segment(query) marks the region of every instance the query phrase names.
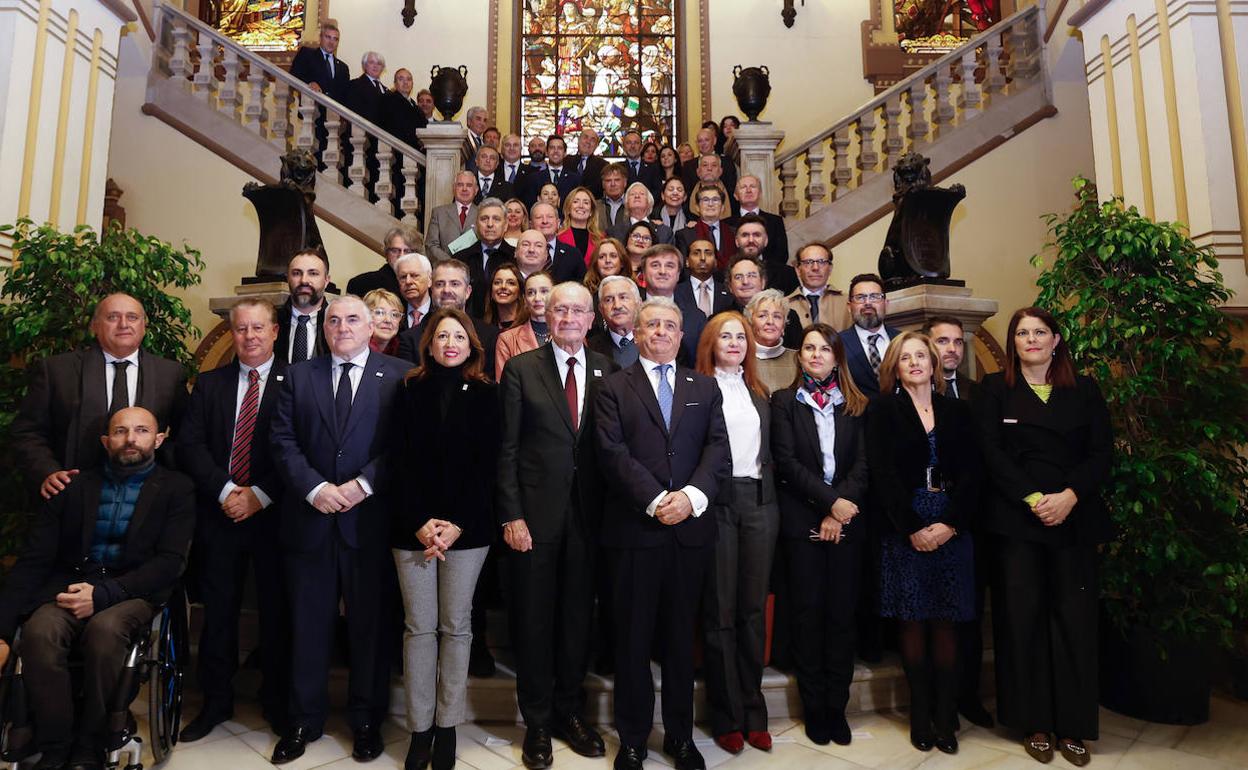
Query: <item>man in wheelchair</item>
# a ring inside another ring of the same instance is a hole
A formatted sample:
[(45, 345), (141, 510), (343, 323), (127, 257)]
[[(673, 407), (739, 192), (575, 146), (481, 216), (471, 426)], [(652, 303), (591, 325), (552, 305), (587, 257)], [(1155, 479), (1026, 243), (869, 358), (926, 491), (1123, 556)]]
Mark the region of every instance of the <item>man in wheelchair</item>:
[[(102, 468), (84, 469), (64, 492), (52, 498), (32, 524), (28, 542), (0, 592), (0, 666), (8, 657), (17, 627), (24, 617), (19, 647), (27, 696), (41, 757), (37, 769), (99, 770), (104, 760), (107, 712), (115, 696), (126, 655), (136, 635), (147, 632), (158, 606), (167, 600), (184, 568), (194, 528), (194, 488), (187, 476), (155, 465), (155, 452), (164, 439), (151, 412), (134, 406), (115, 412), (102, 439), (108, 457)], [(80, 717), (76, 725), (69, 657), (76, 648), (83, 662)]]

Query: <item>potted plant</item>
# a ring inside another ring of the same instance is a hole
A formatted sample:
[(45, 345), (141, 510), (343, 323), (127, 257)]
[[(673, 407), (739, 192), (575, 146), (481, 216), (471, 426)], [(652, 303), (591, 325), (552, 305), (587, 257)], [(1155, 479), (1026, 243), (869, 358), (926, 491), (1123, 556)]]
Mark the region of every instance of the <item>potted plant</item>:
[[(1117, 448), (1105, 496), (1120, 536), (1103, 548), (1100, 572), (1102, 608), (1101, 700), (1109, 708), (1151, 721), (1192, 724), (1208, 719), (1210, 651), (1232, 648), (1234, 632), (1248, 617), (1248, 464), (1240, 452), (1247, 438), (1248, 386), (1240, 375), (1241, 352), (1232, 347), (1233, 320), (1219, 309), (1230, 298), (1211, 250), (1196, 247), (1180, 225), (1152, 221), (1118, 199), (1101, 203), (1091, 182), (1076, 178), (1076, 207), (1067, 217), (1047, 216), (1055, 255), (1038, 280), (1038, 304), (1050, 309), (1069, 334), (1070, 349), (1079, 366), (1097, 380), (1110, 407)], [(1031, 264), (1043, 268), (1046, 260), (1037, 254)]]
[(191, 322), (191, 312), (180, 299), (165, 292), (168, 286), (183, 289), (199, 283), (203, 262), (198, 251), (188, 247), (176, 248), (153, 237), (115, 225), (100, 236), (90, 227), (82, 226), (67, 234), (47, 225), (36, 227), (28, 218), (0, 228), (0, 232), (12, 234), (15, 259), (12, 265), (0, 266), (0, 483), (6, 491), (0, 506), (0, 555), (11, 557), (20, 545), (29, 516), (37, 504), (29, 487), (19, 476), (8, 453), (8, 434), (16, 408), (26, 393), (25, 362), (78, 348), (90, 340), (89, 324), (96, 301), (113, 292), (129, 293), (142, 303), (149, 319), (143, 347), (150, 352), (193, 366), (193, 356), (186, 342), (199, 334)]

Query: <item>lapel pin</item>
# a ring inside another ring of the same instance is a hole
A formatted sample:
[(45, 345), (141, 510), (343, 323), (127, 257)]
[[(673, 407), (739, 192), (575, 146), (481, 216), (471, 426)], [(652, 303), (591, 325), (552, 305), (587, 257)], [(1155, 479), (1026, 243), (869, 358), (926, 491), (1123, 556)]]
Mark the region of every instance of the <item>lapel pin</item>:
[(468, 391), (469, 387), (467, 383), (464, 383), (462, 387), (462, 391)]
[(285, 380), (284, 379), (284, 375), (276, 375), (276, 380), (280, 382)]
[(600, 377), (602, 376), (602, 372), (598, 369), (593, 369), (593, 373), (595, 377)]
[(686, 381), (688, 382), (692, 382), (694, 381), (692, 377), (686, 377)]
[(375, 376), (379, 378), (383, 377), (383, 372), (381, 371), (377, 371), (376, 373), (375, 371)]

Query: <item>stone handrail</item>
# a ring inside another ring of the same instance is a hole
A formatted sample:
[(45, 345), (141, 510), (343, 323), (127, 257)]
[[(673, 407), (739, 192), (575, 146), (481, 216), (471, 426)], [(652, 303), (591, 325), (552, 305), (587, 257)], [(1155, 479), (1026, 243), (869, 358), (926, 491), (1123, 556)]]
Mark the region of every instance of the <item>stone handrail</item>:
[[(329, 97), (316, 92), (289, 73), (175, 7), (163, 2), (155, 6), (156, 26), (152, 66), (179, 83), (196, 98), (234, 120), (283, 153), (290, 149), (320, 150), (325, 169), (320, 175), (345, 188), (344, 176), (350, 193), (367, 200), (370, 171), (366, 162), (370, 141), (375, 145), (377, 165), (373, 188), (376, 208), (390, 215), (399, 210), (404, 221), (419, 221), (418, 179), (426, 161), (423, 153)], [(327, 138), (325, 148), (318, 148), (315, 125), (322, 111)], [(402, 190), (397, 190), (392, 174), (397, 159), (402, 159)], [(351, 148), (349, 165), (345, 164), (344, 135)]]
[[(1004, 96), (1035, 86), (1051, 89), (1043, 62), (1045, 19), (1043, 2), (1020, 10), (886, 90), (815, 137), (776, 157), (773, 167), (779, 176), (781, 189), (780, 214), (793, 218), (801, 209), (796, 192), (799, 158), (808, 169), (805, 193), (807, 217), (875, 175), (888, 171), (906, 151), (917, 150), (949, 131), (978, 117), (998, 94)], [(828, 153), (834, 158), (830, 186), (825, 182), (824, 163)]]

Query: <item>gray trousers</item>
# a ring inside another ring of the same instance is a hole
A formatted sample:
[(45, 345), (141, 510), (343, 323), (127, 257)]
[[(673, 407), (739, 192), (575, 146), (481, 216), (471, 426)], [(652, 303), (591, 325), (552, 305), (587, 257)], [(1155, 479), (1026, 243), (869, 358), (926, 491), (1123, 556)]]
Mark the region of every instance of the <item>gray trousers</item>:
[(765, 645), (765, 610), (773, 558), (779, 529), (779, 512), (770, 488), (760, 493), (760, 483), (755, 479), (735, 478), (730, 481), (733, 493), (730, 505), (713, 504), (707, 512), (716, 516), (718, 534), (703, 596), (703, 625), (705, 636), (705, 678), (709, 716), (713, 734), (718, 736), (737, 731), (767, 731), (767, 710), (761, 690)]
[(436, 722), (439, 727), (453, 727), (464, 721), (468, 664), (472, 639), (471, 622), (472, 599), (489, 547), (447, 551), (445, 561), (434, 559), (426, 561), (422, 551), (392, 549), (404, 606), (405, 624), (403, 643), (404, 678), (408, 727), (411, 732), (427, 732)]

